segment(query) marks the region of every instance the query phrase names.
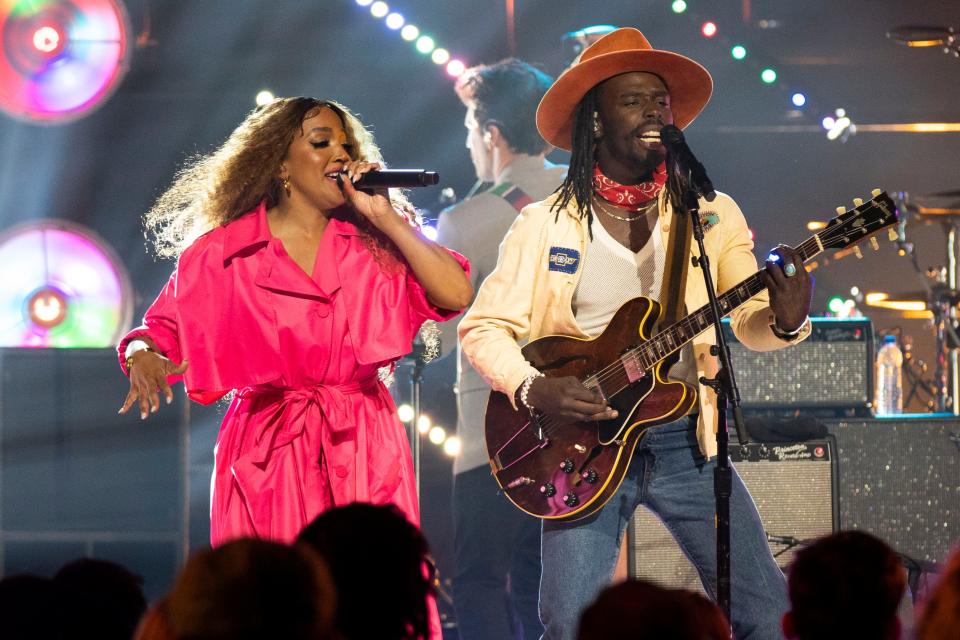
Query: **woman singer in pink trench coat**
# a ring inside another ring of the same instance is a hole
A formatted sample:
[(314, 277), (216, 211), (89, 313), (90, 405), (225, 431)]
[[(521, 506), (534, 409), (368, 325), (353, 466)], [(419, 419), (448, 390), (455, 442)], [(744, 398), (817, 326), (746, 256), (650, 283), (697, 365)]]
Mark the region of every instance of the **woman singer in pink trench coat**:
[(161, 255), (179, 255), (177, 270), (145, 315), (143, 324), (119, 343), (120, 362), (131, 383), (121, 413), (138, 404), (142, 419), (159, 409), (161, 394), (171, 401), (170, 384), (182, 378), (191, 399), (206, 404), (234, 392), (216, 443), (210, 539), (214, 546), (236, 537), (252, 536), (290, 542), (320, 511), (354, 501), (396, 504), (415, 525), (420, 520), (408, 441), (390, 396), (377, 374), (407, 352), (424, 320), (447, 320), (468, 304), (472, 295), (466, 259), (423, 238), (409, 221), (412, 208), (401, 195), (355, 191), (351, 181), (379, 166), (379, 152), (358, 119), (337, 103), (303, 98), (279, 99), (251, 113), (220, 149), (188, 166), (145, 217)]

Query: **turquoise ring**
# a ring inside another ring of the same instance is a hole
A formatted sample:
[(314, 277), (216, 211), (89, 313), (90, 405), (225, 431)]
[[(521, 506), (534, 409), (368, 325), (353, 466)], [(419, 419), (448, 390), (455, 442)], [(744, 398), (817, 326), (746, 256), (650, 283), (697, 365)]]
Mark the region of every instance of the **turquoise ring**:
[(784, 268), (784, 272), (787, 277), (792, 277), (796, 275), (797, 271), (796, 266), (792, 263), (788, 263)]

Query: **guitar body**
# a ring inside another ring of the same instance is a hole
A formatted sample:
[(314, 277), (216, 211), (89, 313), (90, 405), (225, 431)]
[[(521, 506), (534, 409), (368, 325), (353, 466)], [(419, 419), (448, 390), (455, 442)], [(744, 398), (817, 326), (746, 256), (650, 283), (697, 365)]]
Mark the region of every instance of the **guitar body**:
[[(529, 343), (522, 349), (526, 359), (547, 377), (573, 376), (583, 380), (601, 380), (599, 388), (619, 414), (617, 419), (608, 421), (556, 423), (539, 416), (532, 418), (526, 409), (514, 410), (508, 397), (500, 392), (491, 392), (485, 419), (486, 443), (494, 476), (508, 498), (525, 513), (545, 519), (574, 520), (589, 516), (599, 510), (616, 491), (624, 477), (636, 446), (646, 429), (673, 421), (689, 412), (697, 400), (696, 390), (686, 384), (668, 381), (666, 376), (677, 355), (667, 358), (632, 382), (623, 373), (621, 354), (649, 340), (661, 312), (660, 304), (647, 298), (635, 298), (622, 305), (601, 335), (589, 340), (550, 335)], [(619, 373), (624, 385), (603, 384)], [(615, 393), (608, 392), (611, 386), (617, 389)]]

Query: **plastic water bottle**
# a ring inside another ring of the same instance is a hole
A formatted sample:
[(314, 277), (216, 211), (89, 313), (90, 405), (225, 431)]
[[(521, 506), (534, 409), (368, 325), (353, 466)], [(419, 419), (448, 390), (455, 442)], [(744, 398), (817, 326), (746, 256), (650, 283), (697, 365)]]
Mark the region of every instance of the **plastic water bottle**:
[(896, 336), (886, 335), (882, 345), (877, 354), (875, 369), (875, 386), (874, 411), (876, 415), (890, 415), (902, 413), (902, 373), (903, 355), (897, 344)]

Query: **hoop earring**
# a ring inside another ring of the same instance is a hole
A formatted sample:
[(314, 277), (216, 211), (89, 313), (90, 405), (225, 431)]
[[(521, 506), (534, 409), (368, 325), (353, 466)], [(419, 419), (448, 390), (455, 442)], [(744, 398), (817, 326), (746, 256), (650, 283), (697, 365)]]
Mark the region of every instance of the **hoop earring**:
[(282, 179), (282, 185), (287, 197), (290, 198), (291, 196), (291, 183), (288, 176)]

